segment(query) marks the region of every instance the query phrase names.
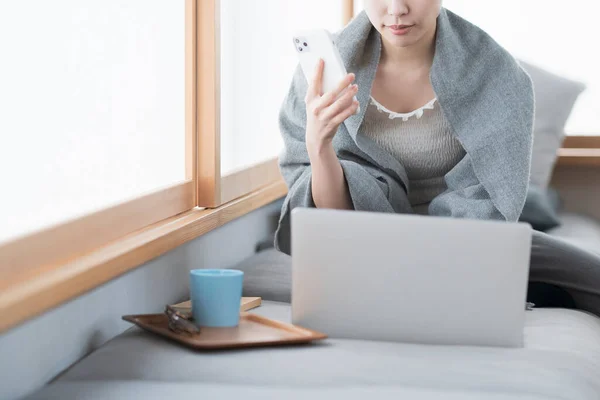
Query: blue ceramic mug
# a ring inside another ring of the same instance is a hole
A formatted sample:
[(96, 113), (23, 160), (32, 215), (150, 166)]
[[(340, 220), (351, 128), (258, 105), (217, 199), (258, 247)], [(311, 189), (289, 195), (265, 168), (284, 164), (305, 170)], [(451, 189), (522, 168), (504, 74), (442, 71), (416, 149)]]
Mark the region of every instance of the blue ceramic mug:
[(197, 326), (204, 327), (233, 327), (238, 325), (239, 321), (243, 279), (244, 273), (238, 270), (222, 269), (196, 269), (190, 271), (190, 293), (194, 322)]

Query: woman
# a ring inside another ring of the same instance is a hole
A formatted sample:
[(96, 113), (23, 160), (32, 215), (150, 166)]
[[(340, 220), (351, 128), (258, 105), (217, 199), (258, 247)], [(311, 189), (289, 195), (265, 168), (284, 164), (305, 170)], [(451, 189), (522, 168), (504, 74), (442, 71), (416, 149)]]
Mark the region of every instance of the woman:
[[(534, 100), (531, 80), (511, 55), (480, 29), (442, 7), (441, 0), (365, 0), (365, 9), (335, 39), (349, 74), (332, 93), (321, 93), (322, 62), (308, 83), (298, 68), (280, 114), (280, 124), (286, 149), (280, 158), (280, 167), (289, 189), (282, 211), (276, 238), (276, 248), (290, 254), (290, 211), (297, 206), (384, 212), (407, 213), (516, 222), (523, 208), (528, 187), (533, 129)], [(588, 282), (600, 282), (600, 257), (575, 248), (536, 231), (532, 243), (531, 280), (561, 285), (569, 291), (579, 307), (600, 314), (600, 290)]]

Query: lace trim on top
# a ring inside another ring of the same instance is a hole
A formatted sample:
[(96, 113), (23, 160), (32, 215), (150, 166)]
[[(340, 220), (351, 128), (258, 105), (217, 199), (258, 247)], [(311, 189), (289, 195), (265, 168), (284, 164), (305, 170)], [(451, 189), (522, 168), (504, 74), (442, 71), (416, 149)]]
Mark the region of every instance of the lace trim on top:
[(438, 98), (433, 99), (423, 106), (415, 110), (408, 113), (397, 113), (389, 110), (384, 106), (378, 102), (371, 96), (371, 104), (376, 106), (379, 112), (384, 112), (388, 114), (388, 119), (402, 118), (403, 121), (407, 121), (407, 120), (415, 115), (418, 120), (422, 117), (424, 110), (430, 109), (434, 109), (434, 105)]

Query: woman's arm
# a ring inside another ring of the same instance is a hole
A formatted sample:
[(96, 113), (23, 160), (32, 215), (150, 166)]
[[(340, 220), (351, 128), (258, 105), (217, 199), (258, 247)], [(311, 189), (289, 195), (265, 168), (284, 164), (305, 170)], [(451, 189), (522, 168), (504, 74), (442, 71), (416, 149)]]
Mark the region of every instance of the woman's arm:
[(312, 177), (311, 184), (313, 200), (317, 208), (327, 208), (349, 210), (353, 209), (352, 203), (347, 183), (339, 160), (331, 142), (313, 145), (311, 146), (307, 144), (307, 148), (312, 170)]
[(355, 113), (358, 107), (358, 102), (353, 99), (358, 89), (356, 85), (350, 85), (354, 79), (354, 74), (347, 74), (339, 83), (336, 89), (323, 94), (322, 83), (324, 64), (323, 60), (319, 60), (313, 77), (307, 89), (305, 100), (307, 112), (306, 127), (306, 146), (312, 170), (312, 178), (311, 185), (313, 200), (317, 208), (352, 209), (352, 203), (342, 168), (332, 143), (340, 125), (351, 115)]
[[(332, 134), (342, 135), (336, 138), (335, 145), (333, 140), (320, 142), (311, 140), (312, 134), (307, 123), (309, 119), (307, 113), (316, 111), (307, 107), (306, 101), (308, 85), (301, 68), (297, 67), (290, 89), (282, 105), (279, 122), (284, 145), (284, 149), (279, 158), (280, 170), (288, 188), (288, 192), (283, 202), (277, 230), (275, 236), (275, 248), (287, 254), (291, 254), (291, 211), (298, 207), (306, 208), (316, 207), (315, 200), (323, 207), (327, 206), (329, 195), (335, 199), (334, 207), (340, 206), (344, 207), (349, 206), (358, 211), (397, 212), (410, 212), (410, 205), (406, 197), (406, 185), (375, 166), (369, 164), (347, 149), (352, 140), (343, 129)], [(313, 171), (316, 176), (314, 184), (316, 192), (325, 194), (323, 204), (319, 193), (313, 196)], [(314, 142), (328, 145), (315, 146)], [(342, 198), (343, 204), (336, 203)], [(344, 193), (343, 197), (336, 193)]]

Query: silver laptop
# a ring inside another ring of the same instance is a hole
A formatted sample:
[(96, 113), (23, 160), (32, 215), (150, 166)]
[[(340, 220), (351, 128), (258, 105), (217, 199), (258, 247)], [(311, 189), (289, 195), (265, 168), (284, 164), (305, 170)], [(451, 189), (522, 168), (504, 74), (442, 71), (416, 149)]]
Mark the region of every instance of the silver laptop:
[(433, 344), (522, 347), (532, 228), (526, 224), (407, 215), (318, 209), (297, 208), (292, 211), (292, 323), (326, 333), (331, 337)]

